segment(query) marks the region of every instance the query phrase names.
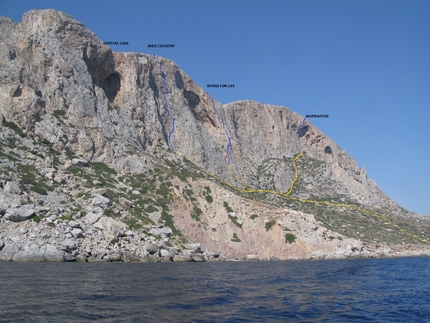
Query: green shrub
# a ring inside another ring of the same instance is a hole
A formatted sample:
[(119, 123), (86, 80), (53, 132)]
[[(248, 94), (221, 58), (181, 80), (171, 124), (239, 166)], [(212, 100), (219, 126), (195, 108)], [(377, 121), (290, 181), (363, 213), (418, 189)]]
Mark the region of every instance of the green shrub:
[(150, 204), (146, 206), (143, 210), (147, 213), (152, 213), (158, 211), (158, 210), (154, 205)]
[(259, 216), (256, 214), (252, 214), (250, 218), (253, 220)]
[(240, 228), (242, 228), (242, 224), (237, 221), (237, 218), (229, 214), (228, 215), (229, 219), (237, 226)]
[(66, 111), (62, 110), (54, 110), (53, 113), (54, 116), (59, 117), (64, 117), (66, 113)]
[(205, 198), (208, 203), (212, 203), (213, 201), (213, 199), (211, 195), (206, 195)]
[(159, 189), (156, 190), (156, 194), (162, 195), (165, 199), (167, 199), (170, 192), (170, 190), (167, 183), (161, 183)]
[(19, 126), (13, 122), (10, 122), (3, 120), (2, 124), (4, 125), (2, 126), (8, 127), (18, 134), (19, 136), (24, 137), (25, 137), (25, 134), (24, 134)]
[(172, 229), (172, 234), (175, 235), (181, 235), (180, 231), (175, 227), (173, 221), (173, 217), (164, 210), (163, 210), (161, 215), (161, 219), (165, 221), (165, 223), (164, 224)]
[(233, 239), (232, 237), (231, 241), (236, 242), (241, 242), (241, 241), (238, 237), (236, 233), (233, 233)]
[(232, 210), (231, 208), (225, 200), (223, 203), (224, 208), (225, 207), (227, 211), (227, 213), (229, 213), (233, 212), (233, 208)]
[(285, 236), (285, 240), (287, 244), (288, 243), (290, 244), (294, 242), (295, 242), (296, 237), (291, 233), (287, 233)]
[(92, 167), (96, 173), (106, 173), (114, 175), (117, 175), (117, 172), (113, 169), (109, 167), (105, 164), (101, 162), (94, 162), (96, 163), (92, 163)]
[(73, 218), (68, 216), (63, 215), (59, 218), (62, 220), (66, 220), (69, 221), (73, 220)]
[(202, 210), (196, 206), (194, 206), (193, 209), (192, 213), (191, 211), (191, 216), (194, 220), (199, 221), (200, 221), (200, 215), (203, 214)]
[(273, 226), (275, 223), (275, 221), (273, 220), (265, 223), (265, 227), (266, 231), (270, 230)]
[(41, 216), (35, 216), (31, 218), (31, 220), (37, 223), (39, 223), (41, 220)]

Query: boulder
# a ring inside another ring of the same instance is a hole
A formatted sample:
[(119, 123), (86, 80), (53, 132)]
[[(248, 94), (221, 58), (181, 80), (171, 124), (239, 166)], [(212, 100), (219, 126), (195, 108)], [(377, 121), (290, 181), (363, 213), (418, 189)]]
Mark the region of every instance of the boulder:
[(88, 161), (84, 160), (86, 159), (78, 158), (73, 158), (71, 162), (72, 165), (79, 167), (88, 167), (89, 165)]
[(16, 243), (12, 243), (10, 244), (6, 244), (0, 252), (0, 261), (12, 261), (13, 257), (19, 250), (19, 245)]
[(192, 253), (202, 253), (201, 248), (201, 244), (199, 243), (191, 243), (187, 245), (187, 249), (188, 247), (191, 251), (192, 249)]
[(192, 253), (191, 255), (190, 253), (190, 256), (192, 260), (192, 261), (197, 262), (205, 262), (205, 259), (203, 254), (196, 254)]
[(172, 255), (170, 251), (165, 249), (161, 249), (160, 252), (160, 257), (166, 258), (167, 259), (171, 259), (173, 255)]
[(145, 261), (134, 254), (128, 251), (122, 251), (122, 253), (121, 258), (123, 262), (140, 262)]
[(63, 261), (68, 262), (75, 262), (76, 260), (76, 259), (72, 254), (68, 253), (63, 253)]
[(99, 220), (103, 215), (103, 209), (100, 207), (99, 207), (92, 209), (86, 216), (86, 222), (90, 224), (93, 224)]
[(74, 240), (72, 239), (66, 239), (65, 241), (64, 239), (63, 245), (66, 249), (67, 250), (74, 250), (76, 249), (76, 245)]
[(104, 196), (106, 196), (107, 190), (107, 188), (95, 188), (97, 189), (93, 189), (92, 192), (95, 195), (96, 194)]
[(98, 194), (95, 194), (95, 195), (91, 203), (92, 205), (100, 207), (103, 209), (107, 209), (112, 204), (110, 200), (108, 198)]
[(113, 253), (106, 256), (107, 260), (113, 262), (117, 262), (122, 260), (122, 257), (120, 253)]
[(369, 250), (365, 249), (360, 252), (360, 257), (364, 258), (368, 258), (371, 257), (371, 252)]
[(102, 216), (95, 224), (94, 222), (94, 227), (98, 228), (104, 231), (103, 233), (105, 238), (109, 243), (113, 243), (117, 242), (118, 237), (120, 237), (124, 236), (124, 232), (126, 228), (126, 224), (120, 221), (108, 217)]
[(250, 255), (246, 255), (245, 260), (250, 261), (259, 261), (260, 259), (258, 255), (254, 254), (248, 254)]
[(13, 182), (9, 181), (9, 183), (8, 181), (4, 187), (4, 192), (12, 194), (14, 194), (18, 195), (22, 193), (22, 191), (19, 186), (16, 182)]
[(318, 251), (313, 251), (310, 255), (310, 259), (324, 259), (326, 257), (326, 253), (325, 252), (321, 250), (316, 250)]
[(21, 250), (15, 253), (13, 257), (13, 261), (22, 262), (60, 262), (64, 261), (64, 254), (54, 246), (50, 245), (40, 248), (37, 244), (33, 244), (28, 247)]
[(154, 236), (158, 236), (163, 238), (170, 237), (172, 233), (172, 230), (169, 228), (155, 228), (150, 230), (150, 233), (154, 235)]
[(150, 255), (155, 254), (158, 250), (158, 246), (155, 244), (148, 242), (147, 242), (143, 245), (143, 249), (147, 251)]
[(87, 260), (87, 258), (85, 254), (79, 254), (75, 257), (77, 262), (86, 262)]
[(133, 204), (132, 202), (122, 197), (120, 197), (119, 200), (119, 204), (126, 208), (132, 208)]
[(26, 205), (19, 207), (20, 206), (14, 207), (12, 207), (6, 210), (5, 215), (5, 219), (16, 222), (24, 221), (36, 215), (36, 209), (31, 205)]
[(42, 252), (40, 248), (37, 244), (33, 244), (25, 248), (16, 252), (13, 256), (12, 260), (16, 262), (40, 262), (44, 261), (44, 257)]
[(74, 236), (72, 237), (79, 238), (83, 238), (84, 236), (83, 230), (79, 228), (75, 228), (70, 231), (70, 233)]
[(173, 261), (176, 262), (191, 262), (194, 260), (188, 255), (178, 254), (173, 257)]

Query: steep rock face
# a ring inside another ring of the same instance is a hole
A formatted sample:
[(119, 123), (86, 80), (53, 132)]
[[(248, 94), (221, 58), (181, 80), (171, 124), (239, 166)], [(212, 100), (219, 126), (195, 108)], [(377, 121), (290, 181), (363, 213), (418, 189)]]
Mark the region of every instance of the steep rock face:
[[(250, 187), (287, 191), (294, 176), (290, 159), (303, 150), (311, 157), (330, 165), (331, 176), (343, 186), (342, 194), (355, 201), (370, 205), (388, 205), (396, 210), (396, 204), (381, 192), (373, 181), (368, 180), (364, 169), (359, 169), (353, 159), (334, 142), (309, 122), (300, 131), (300, 141), (295, 136), (303, 117), (283, 107), (277, 107), (250, 101), (238, 101), (223, 106), (216, 101), (212, 102), (210, 97), (171, 61), (160, 57), (135, 53), (115, 53), (80, 23), (64, 13), (53, 10), (34, 10), (24, 14), (22, 22), (17, 24), (6, 18), (1, 19), (2, 36), (1, 69), (2, 73), (1, 92), (1, 112), (6, 120), (15, 122), (26, 131), (32, 130), (62, 148), (67, 145), (89, 159), (117, 164), (118, 168), (124, 167), (129, 170), (140, 171), (145, 170), (128, 155), (129, 149), (121, 144), (125, 141), (134, 147), (152, 152), (147, 143), (161, 143), (164, 149), (169, 148), (168, 139), (175, 118), (175, 131), (170, 137), (172, 147), (188, 156), (202, 167), (239, 187), (240, 181)], [(67, 124), (79, 125), (78, 129), (54, 126), (55, 120), (48, 116), (55, 111), (63, 111), (68, 119)], [(229, 141), (223, 129), (221, 117), (231, 138), (230, 156), (232, 172), (237, 175), (236, 180), (227, 170), (227, 155), (225, 151)], [(266, 161), (275, 170), (268, 175), (274, 178), (273, 183), (258, 178)]]
[[(207, 249), (233, 257), (246, 254), (256, 254), (263, 259), (275, 255), (281, 258), (309, 257), (312, 252), (320, 250), (331, 252), (347, 243), (342, 240), (327, 241), (323, 236), (325, 230), (309, 212), (294, 211), (288, 207), (300, 208), (299, 203), (274, 207), (235, 194), (240, 190), (262, 189), (286, 193), (296, 177), (296, 183), (291, 195), (301, 199), (333, 199), (352, 202), (402, 215), (410, 214), (385, 195), (347, 153), (308, 121), (295, 137), (303, 117), (286, 108), (249, 101), (238, 101), (223, 105), (210, 96), (173, 62), (161, 57), (137, 53), (115, 53), (81, 24), (66, 14), (53, 10), (33, 10), (23, 15), (22, 22), (16, 23), (5, 17), (0, 18), (0, 120), (18, 125), (23, 144), (29, 152), (43, 144), (58, 152), (58, 162), (37, 155), (28, 157), (31, 165), (43, 166), (43, 175), (65, 185), (72, 181), (72, 175), (84, 176), (76, 170), (70, 175), (71, 158), (79, 156), (93, 163), (105, 163), (124, 176), (132, 174), (158, 177), (148, 173), (163, 164), (169, 172), (179, 165), (180, 171), (174, 174), (179, 178), (189, 178), (181, 170), (192, 168), (218, 184), (204, 183), (213, 190), (214, 204), (196, 199), (188, 201), (182, 191), (201, 187), (200, 181), (186, 186), (180, 181), (172, 179), (170, 212), (176, 225), (185, 236), (200, 243)], [(161, 206), (156, 212), (147, 212), (155, 225), (168, 222), (166, 205)], [(227, 214), (222, 202), (237, 206), (239, 210), (235, 216)], [(148, 193), (154, 202), (164, 190), (158, 182), (153, 192)], [(290, 244), (285, 241), (289, 229), (298, 239)], [(194, 218), (190, 215), (197, 206), (198, 202), (203, 214)], [(297, 160), (298, 178), (293, 164), (293, 158), (303, 152), (304, 156)], [(5, 130), (1, 135), (3, 140), (10, 139), (11, 133)], [(123, 212), (126, 219), (131, 213), (118, 206), (118, 212)], [(125, 192), (132, 192), (123, 181), (120, 187)], [(265, 202), (276, 204), (268, 193)], [(20, 169), (9, 162), (8, 169)], [(134, 187), (134, 195), (143, 193)], [(266, 231), (266, 223), (275, 223)], [(251, 220), (253, 214), (262, 215)], [(49, 195), (48, 202), (56, 200)], [(157, 214), (164, 214), (161, 221)]]

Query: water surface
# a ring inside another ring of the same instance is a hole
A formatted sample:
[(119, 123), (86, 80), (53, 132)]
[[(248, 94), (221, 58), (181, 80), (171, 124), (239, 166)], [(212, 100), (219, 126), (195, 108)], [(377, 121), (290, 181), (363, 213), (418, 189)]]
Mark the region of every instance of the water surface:
[(430, 258), (400, 258), (392, 259), (339, 260), (335, 261), (240, 262), (218, 263), (0, 263), (0, 322), (224, 322), (430, 322)]

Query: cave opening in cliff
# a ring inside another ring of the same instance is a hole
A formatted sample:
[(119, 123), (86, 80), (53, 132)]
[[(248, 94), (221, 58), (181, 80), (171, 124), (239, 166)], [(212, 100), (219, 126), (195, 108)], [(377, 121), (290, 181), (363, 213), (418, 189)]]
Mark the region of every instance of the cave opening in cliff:
[(326, 146), (324, 152), (327, 154), (332, 154), (332, 150), (330, 146)]
[(116, 96), (120, 89), (121, 83), (119, 74), (115, 73), (112, 73), (104, 80), (102, 84), (102, 88), (104, 91), (109, 101), (109, 102), (113, 102)]
[(300, 138), (304, 136), (308, 131), (308, 126), (304, 126), (301, 128), (300, 129), (298, 133), (298, 137)]

